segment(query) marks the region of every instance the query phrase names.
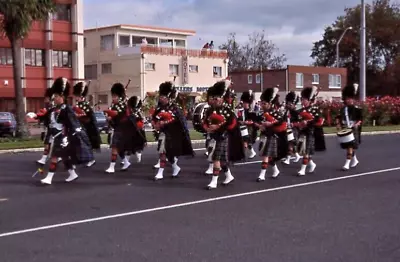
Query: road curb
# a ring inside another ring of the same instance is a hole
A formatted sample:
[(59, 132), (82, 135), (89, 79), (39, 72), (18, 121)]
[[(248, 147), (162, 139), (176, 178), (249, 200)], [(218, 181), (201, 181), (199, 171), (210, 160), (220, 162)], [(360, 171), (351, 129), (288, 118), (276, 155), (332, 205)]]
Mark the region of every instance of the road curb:
[[(0, 154), (14, 153), (29, 152), (38, 152), (43, 150), (43, 146), (39, 148), (32, 148), (18, 149), (0, 150)], [(377, 135), (396, 134), (400, 134), (400, 130), (394, 130), (392, 131), (381, 131), (363, 132), (362, 135), (369, 135), (367, 136), (373, 135)], [(205, 143), (205, 139), (200, 139), (202, 140), (192, 140), (192, 144), (196, 145), (199, 144), (203, 144)], [(151, 146), (157, 145), (157, 142), (148, 142), (147, 144)], [(333, 133), (331, 134), (325, 134), (325, 136), (329, 137), (333, 137), (337, 134)], [(105, 144), (101, 144), (101, 148), (109, 148), (109, 145)]]

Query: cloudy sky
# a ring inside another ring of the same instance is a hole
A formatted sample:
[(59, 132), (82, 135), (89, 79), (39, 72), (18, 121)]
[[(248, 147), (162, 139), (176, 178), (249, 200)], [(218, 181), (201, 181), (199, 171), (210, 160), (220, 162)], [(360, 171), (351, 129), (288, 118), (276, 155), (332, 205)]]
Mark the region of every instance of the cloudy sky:
[[(357, 5), (361, 0), (271, 0), (265, 1), (259, 0), (133, 0), (84, 0), (84, 23), (86, 28), (116, 24), (130, 24), (147, 25), (195, 30), (197, 34), (189, 40), (190, 48), (199, 48), (206, 42), (213, 40), (216, 46), (224, 42), (230, 32), (236, 32), (239, 41), (245, 41), (251, 32), (264, 30), (270, 40), (274, 42), (282, 53), (286, 54), (288, 59), (287, 63), (293, 65), (308, 65), (311, 61), (310, 55), (313, 42), (321, 38), (325, 26), (329, 25), (340, 15), (344, 13), (344, 8)], [(366, 0), (370, 4), (373, 0)]]

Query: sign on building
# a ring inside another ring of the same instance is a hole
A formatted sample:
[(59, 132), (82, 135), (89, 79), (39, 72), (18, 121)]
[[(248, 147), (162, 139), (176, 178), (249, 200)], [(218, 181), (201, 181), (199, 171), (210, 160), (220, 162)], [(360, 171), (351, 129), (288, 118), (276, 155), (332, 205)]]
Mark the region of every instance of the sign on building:
[(189, 73), (188, 58), (187, 56), (183, 56), (182, 59), (182, 72), (183, 70), (182, 75), (183, 73), (182, 81), (182, 85), (184, 85), (188, 84), (188, 75)]

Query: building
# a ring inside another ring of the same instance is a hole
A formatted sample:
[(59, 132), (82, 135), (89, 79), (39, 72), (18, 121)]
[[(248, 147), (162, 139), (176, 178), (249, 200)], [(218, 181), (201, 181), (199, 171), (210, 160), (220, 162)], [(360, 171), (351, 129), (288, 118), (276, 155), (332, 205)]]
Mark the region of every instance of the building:
[[(36, 112), (43, 104), (43, 97), (45, 89), (50, 87), (54, 79), (61, 76), (65, 77), (72, 81), (82, 81), (84, 77), (83, 36), (83, 0), (56, 0), (56, 10), (46, 22), (34, 22), (28, 36), (23, 39), (22, 48), (22, 67), (21, 65), (22, 84), (25, 98), (26, 112)], [(13, 62), (10, 43), (6, 37), (0, 38), (0, 111), (13, 111), (15, 108), (15, 98), (13, 73)]]
[(194, 35), (196, 31), (133, 25), (115, 25), (84, 30), (85, 42), (85, 78), (91, 81), (91, 94), (101, 109), (107, 106), (111, 103), (110, 87), (116, 82), (126, 83), (131, 80), (127, 90), (129, 96), (135, 95), (143, 98), (157, 90), (161, 82), (174, 80), (180, 92), (186, 93), (193, 98), (202, 94), (214, 83), (227, 77), (228, 73), (228, 67), (227, 52), (207, 49), (198, 50), (188, 49), (187, 38)]
[(341, 90), (347, 83), (347, 69), (345, 68), (317, 67), (288, 65), (285, 69), (267, 70), (262, 71), (258, 70), (235, 72), (230, 73), (235, 87), (234, 88), (237, 93), (241, 93), (244, 91), (251, 90), (256, 93), (257, 100), (263, 88), (279, 86), (281, 97), (286, 95), (290, 91), (295, 91), (300, 93), (303, 87), (308, 87), (314, 85), (320, 88), (319, 98), (324, 100), (337, 99), (341, 99)]

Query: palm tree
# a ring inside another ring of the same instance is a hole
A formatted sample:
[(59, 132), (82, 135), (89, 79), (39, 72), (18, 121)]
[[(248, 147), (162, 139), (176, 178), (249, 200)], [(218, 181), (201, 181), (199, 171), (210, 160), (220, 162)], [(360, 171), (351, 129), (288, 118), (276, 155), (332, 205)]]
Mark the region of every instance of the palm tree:
[(29, 32), (34, 21), (42, 21), (47, 19), (55, 7), (53, 0), (0, 0), (0, 34), (4, 35), (9, 39), (12, 48), (13, 68), (14, 85), (16, 102), (17, 137), (21, 137), (28, 136), (29, 134), (25, 117), (25, 102), (24, 104), (21, 76), (22, 71), (21, 66), (22, 59), (21, 54), (22, 40)]

